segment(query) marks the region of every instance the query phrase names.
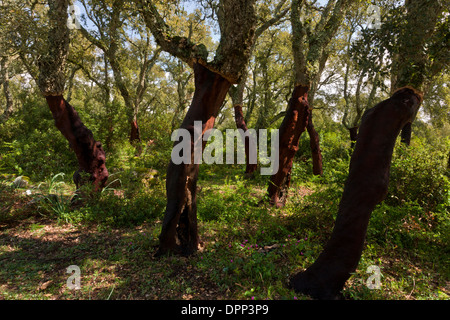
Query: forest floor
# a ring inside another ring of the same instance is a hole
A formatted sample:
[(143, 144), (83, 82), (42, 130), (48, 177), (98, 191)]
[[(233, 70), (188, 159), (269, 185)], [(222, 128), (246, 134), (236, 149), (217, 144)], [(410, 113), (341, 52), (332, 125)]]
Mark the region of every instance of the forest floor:
[[(309, 299), (287, 288), (288, 277), (305, 268), (315, 260), (332, 229), (334, 219), (332, 213), (319, 214), (307, 200), (319, 187), (311, 184), (292, 186), (289, 203), (285, 209), (275, 210), (259, 203), (265, 191), (265, 181), (250, 182), (232, 178), (221, 179), (218, 185), (216, 177), (205, 174), (199, 178), (199, 232), (202, 243), (200, 250), (191, 257), (168, 256), (157, 258), (153, 257), (157, 247), (164, 205), (163, 180), (156, 182), (157, 203), (139, 193), (129, 200), (126, 191), (117, 189), (103, 201), (116, 201), (106, 210), (113, 211), (132, 202), (136, 205), (135, 211), (144, 210), (150, 206), (158, 206), (157, 212), (131, 225), (118, 225), (86, 219), (79, 221), (58, 217), (47, 208), (36, 204), (37, 195), (26, 194), (30, 188), (13, 188), (3, 182), (0, 187), (0, 299), (71, 299), (94, 300), (120, 299), (135, 300), (204, 299), (213, 300), (236, 299)], [(349, 299), (372, 300), (449, 299), (448, 246), (437, 241), (429, 244), (428, 257), (419, 247), (403, 248), (395, 244), (378, 244), (374, 241), (367, 244), (357, 272), (348, 281), (343, 294)], [(370, 274), (365, 273), (372, 264), (381, 268), (381, 289), (370, 290), (367, 285)], [(73, 265), (80, 266), (81, 290), (69, 289), (67, 268)], [(77, 212), (85, 216), (93, 211), (84, 210)], [(337, 206), (333, 199), (330, 207)], [(69, 190), (74, 186), (68, 183)]]

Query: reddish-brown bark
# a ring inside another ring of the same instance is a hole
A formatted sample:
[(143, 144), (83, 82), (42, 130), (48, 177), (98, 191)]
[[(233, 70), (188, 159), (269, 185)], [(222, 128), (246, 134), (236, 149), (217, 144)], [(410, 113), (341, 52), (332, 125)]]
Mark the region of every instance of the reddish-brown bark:
[(140, 132), (138, 124), (136, 119), (135, 119), (131, 121), (130, 125), (131, 129), (130, 130), (130, 134), (129, 139), (130, 143), (134, 143), (136, 141), (140, 141)]
[[(250, 143), (257, 143), (254, 141), (250, 141), (250, 137), (246, 135), (245, 140), (245, 144), (244, 144), (246, 160), (246, 168), (245, 173), (249, 175), (253, 174), (253, 172), (255, 172), (257, 168), (257, 164), (255, 162), (254, 164), (250, 163), (249, 159), (250, 151)], [(235, 105), (234, 107), (235, 115), (235, 119), (236, 125), (238, 129), (242, 129), (244, 133), (248, 130), (247, 125), (246, 125), (241, 105)]]
[(351, 159), (348, 177), (345, 186), (331, 238), (318, 258), (306, 271), (296, 274), (291, 280), (291, 286), (297, 291), (319, 299), (333, 299), (338, 297), (345, 283), (358, 265), (362, 252), (370, 216), (375, 206), (385, 198), (388, 189), (389, 173), (392, 155), (396, 140), (402, 128), (408, 123), (412, 122), (421, 102), (421, 95), (411, 88), (403, 88), (395, 92), (391, 97), (365, 112), (361, 122), (358, 139)]
[(268, 193), (270, 204), (279, 207), (284, 206), (290, 182), (290, 177), (294, 156), (298, 149), (299, 139), (302, 133), (306, 130), (309, 113), (310, 113), (307, 98), (309, 88), (305, 86), (299, 85), (294, 88), (285, 117), (279, 129), (279, 170), (271, 177), (268, 188)]
[(105, 162), (105, 153), (100, 142), (95, 140), (92, 133), (82, 122), (74, 108), (61, 96), (46, 96), (47, 103), (52, 113), (56, 126), (68, 141), (70, 146), (75, 153), (78, 161), (79, 167), (73, 178), (77, 188), (87, 182), (82, 178), (82, 173), (89, 173), (89, 182), (93, 184), (93, 191), (100, 191), (104, 187), (109, 175)]
[[(213, 128), (216, 117), (230, 87), (231, 83), (220, 75), (195, 62), (193, 67), (195, 79), (195, 89), (194, 96), (189, 109), (180, 128), (187, 129), (191, 134), (191, 164), (175, 164), (171, 160), (168, 168), (166, 182), (167, 204), (160, 237), (160, 244), (156, 256), (171, 252), (187, 255), (191, 254), (197, 250), (199, 242), (197, 227), (197, 220), (196, 193), (199, 165), (194, 163), (194, 121), (202, 121), (202, 137), (206, 130)], [(203, 149), (207, 143), (203, 141), (202, 145)]]

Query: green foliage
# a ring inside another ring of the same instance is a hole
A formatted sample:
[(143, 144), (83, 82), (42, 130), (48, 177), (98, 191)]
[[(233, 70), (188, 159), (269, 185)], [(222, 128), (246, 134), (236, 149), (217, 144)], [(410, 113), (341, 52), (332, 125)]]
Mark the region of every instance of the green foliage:
[(414, 139), (409, 147), (399, 143), (395, 149), (393, 157), (390, 175), (389, 195), (386, 201), (388, 204), (397, 206), (401, 205), (405, 202), (417, 201), (418, 204), (429, 210), (444, 209), (446, 205), (448, 210), (450, 183), (448, 169), (446, 168), (448, 159), (448, 140), (447, 143), (447, 149), (444, 141), (443, 151), (429, 147), (424, 140)]
[(348, 167), (351, 154), (351, 151), (349, 147), (350, 143), (349, 139), (345, 136), (343, 132), (338, 130), (334, 131), (322, 130), (324, 131), (319, 131), (320, 141), (320, 145), (323, 161), (324, 175), (321, 177), (314, 177), (312, 174), (312, 161), (308, 134), (303, 134), (299, 143), (299, 150), (296, 155), (296, 160), (293, 165), (292, 174), (292, 182), (295, 183), (297, 181), (301, 182), (313, 179), (315, 181), (321, 181), (324, 183), (333, 183), (342, 184), (344, 183), (348, 173)]
[[(108, 298), (171, 299), (205, 298), (205, 292), (214, 292), (214, 298), (253, 299), (294, 299), (296, 294), (286, 287), (287, 276), (312, 264), (331, 234), (346, 180), (351, 153), (348, 133), (342, 126), (342, 67), (353, 58), (348, 81), (353, 84), (362, 71), (361, 102), (368, 100), (368, 90), (375, 74), (380, 75), (375, 102), (387, 94), (385, 84), (390, 76), (392, 58), (397, 52), (399, 33), (404, 22), (397, 1), (381, 1), (383, 26), (379, 30), (365, 29), (358, 40), (349, 36), (349, 27), (332, 40), (326, 52), (331, 56), (324, 66), (323, 81), (314, 93), (314, 122), (320, 136), (324, 176), (313, 176), (308, 132), (302, 134), (293, 166), (288, 200), (285, 208), (275, 209), (264, 203), (269, 177), (256, 174), (254, 179), (244, 179), (244, 165), (202, 165), (199, 172), (197, 204), (201, 250), (189, 259), (177, 257), (150, 258), (157, 244), (166, 205), (165, 177), (173, 143), (170, 139), (172, 132), (182, 121), (194, 91), (193, 75), (189, 66), (164, 54), (147, 70), (144, 92), (136, 109), (142, 142), (131, 145), (128, 140), (130, 111), (117, 87), (108, 58), (77, 33), (72, 33), (69, 71), (75, 70), (71, 84), (67, 84), (67, 95), (83, 121), (106, 151), (106, 164), (110, 175), (107, 187), (99, 194), (88, 197), (90, 185), (76, 191), (71, 176), (79, 165), (66, 140), (56, 128), (50, 111), (41, 94), (28, 83), (30, 78), (23, 75), (25, 61), (34, 71), (37, 50), (43, 43), (43, 31), (32, 29), (46, 16), (37, 12), (32, 24), (26, 24), (27, 2), (14, 16), (25, 16), (17, 24), (22, 37), (33, 43), (24, 51), (25, 60), (16, 59), (10, 68), (12, 92), (15, 100), (15, 111), (7, 121), (0, 123), (0, 280), (3, 298), (49, 298), (41, 285), (43, 278), (55, 278), (55, 267), (76, 262), (85, 268), (83, 279), (91, 282), (79, 292), (62, 292), (58, 279), (50, 296), (68, 298)], [(398, 144), (393, 153), (388, 197), (375, 208), (370, 221), (366, 244), (360, 264), (345, 290), (346, 295), (355, 299), (448, 299), (448, 244), (450, 240), (450, 179), (447, 163), (449, 155), (448, 72), (444, 70), (424, 100), (425, 118), (419, 113), (413, 129), (414, 138), (410, 147)], [(289, 25), (281, 19), (280, 25), (261, 35), (255, 46), (243, 97), (244, 112), (249, 128), (278, 128), (281, 120), (271, 121), (285, 108), (293, 87), (292, 66), (292, 44)], [(151, 38), (135, 10), (125, 6), (129, 11), (120, 14), (124, 21), (119, 30), (117, 60), (132, 98), (137, 97), (137, 85), (143, 61), (151, 56)], [(160, 2), (174, 34), (188, 36), (192, 41), (205, 43), (211, 52), (216, 44), (201, 10), (191, 14)], [(368, 290), (364, 284), (366, 267), (374, 264), (382, 266), (384, 291)], [(226, 102), (217, 116), (215, 126), (222, 128), (235, 128), (232, 106)], [(442, 43), (435, 39), (447, 31), (448, 19), (444, 19), (438, 27), (442, 29), (429, 43), (431, 61), (437, 60)], [(95, 3), (102, 33), (108, 31), (107, 5), (95, 0), (86, 2)], [(304, 24), (316, 25), (322, 17), (322, 11), (306, 7)], [(266, 0), (259, 9), (262, 22), (272, 18), (274, 3)], [(62, 234), (62, 240), (43, 241), (48, 226)], [(26, 189), (12, 184), (17, 175), (30, 178)], [(367, 14), (358, 15), (356, 23), (364, 26)], [(83, 198), (83, 205), (74, 206), (74, 196)], [(354, 5), (360, 9), (370, 2), (365, 1)], [(349, 52), (343, 48), (350, 45), (344, 38), (354, 44)], [(0, 45), (10, 43), (0, 35)], [(72, 232), (82, 234), (75, 242)], [(350, 104), (357, 101), (351, 92)], [(210, 1), (200, 1), (205, 5), (215, 5)], [(35, 4), (42, 10), (46, 4)], [(104, 230), (114, 230), (113, 236)]]
[(63, 172), (71, 175), (75, 171), (76, 165), (76, 160), (68, 145), (67, 141), (58, 131), (55, 127), (51, 114), (44, 100), (33, 95), (25, 97), (22, 109), (22, 111), (5, 123), (0, 126), (0, 155), (0, 170), (7, 173), (24, 174), (28, 176), (33, 180), (40, 181), (58, 172)]

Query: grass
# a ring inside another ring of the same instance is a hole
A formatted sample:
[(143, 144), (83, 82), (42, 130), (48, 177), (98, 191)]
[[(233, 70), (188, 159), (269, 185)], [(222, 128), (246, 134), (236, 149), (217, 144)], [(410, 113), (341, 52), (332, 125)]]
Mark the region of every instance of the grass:
[[(198, 213), (200, 234), (202, 245), (199, 251), (191, 257), (168, 256), (157, 259), (153, 257), (157, 247), (165, 203), (164, 175), (149, 179), (144, 172), (135, 174), (125, 171), (115, 177), (121, 181), (104, 193), (99, 200), (89, 206), (72, 211), (65, 204), (69, 203), (74, 187), (68, 180), (63, 184), (49, 178), (44, 184), (34, 183), (25, 189), (12, 188), (5, 179), (0, 186), (0, 299), (81, 299), (85, 300), (132, 299), (208, 299), (212, 300), (227, 299), (310, 299), (287, 288), (288, 277), (313, 263), (331, 233), (341, 189), (325, 185), (320, 179), (312, 178), (292, 186), (287, 204), (283, 209), (274, 209), (259, 201), (264, 198), (267, 182), (265, 177), (248, 180), (243, 179), (241, 166), (202, 166), (199, 176)], [(366, 247), (357, 270), (347, 283), (344, 293), (347, 298), (359, 300), (378, 299), (388, 300), (449, 299), (449, 253), (444, 232), (435, 226), (423, 234), (424, 221), (403, 220), (392, 230), (386, 231), (377, 215), (387, 208), (380, 206), (369, 229)], [(81, 290), (70, 290), (67, 285), (69, 265), (79, 265), (81, 273)], [(366, 271), (373, 264), (381, 269), (381, 290), (368, 290), (366, 283), (370, 275)]]

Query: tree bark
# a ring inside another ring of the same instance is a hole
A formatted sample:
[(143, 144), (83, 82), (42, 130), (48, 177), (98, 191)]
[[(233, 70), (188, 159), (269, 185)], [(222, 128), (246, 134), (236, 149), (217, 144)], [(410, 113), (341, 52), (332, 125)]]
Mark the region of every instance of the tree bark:
[(4, 112), (0, 116), (0, 124), (7, 121), (10, 116), (13, 112), (14, 106), (14, 101), (10, 89), (9, 85), (10, 83), (8, 66), (9, 68), (9, 60), (10, 58), (5, 56), (0, 59), (0, 82), (3, 86), (3, 92), (5, 97), (6, 103)]
[[(294, 155), (298, 149), (298, 141), (303, 131), (307, 129), (308, 119), (311, 113), (307, 98), (309, 90), (315, 86), (326, 63), (327, 57), (326, 48), (338, 29), (350, 2), (347, 0), (329, 1), (326, 6), (319, 21), (311, 33), (307, 22), (302, 22), (301, 15), (304, 11), (303, 6), (307, 3), (303, 0), (292, 0), (291, 7), (292, 47), (294, 66), (294, 75), (296, 85), (288, 108), (293, 110), (288, 112), (280, 127), (279, 162), (279, 169), (277, 173), (272, 175), (268, 190), (270, 204), (279, 207), (284, 206), (290, 182), (290, 177)], [(321, 156), (318, 137), (311, 122), (309, 129), (311, 136), (310, 143), (314, 166), (313, 170), (319, 175), (323, 172), (320, 164)], [(308, 43), (308, 49), (304, 50), (304, 43)]]
[(129, 139), (130, 143), (139, 142), (141, 141), (140, 136), (140, 130), (136, 119), (135, 119), (131, 121), (130, 126), (131, 127), (130, 132)]
[[(246, 162), (246, 167), (245, 174), (247, 175), (251, 175), (255, 172), (257, 168), (257, 164), (256, 163), (254, 164), (250, 163), (249, 159), (250, 155), (250, 143), (255, 143), (255, 141), (251, 141), (251, 139), (249, 136), (245, 136), (245, 143), (244, 143)], [(241, 105), (238, 104), (234, 106), (235, 115), (235, 119), (236, 125), (238, 129), (242, 129), (244, 133), (248, 130), (247, 126), (245, 122), (243, 113)]]
[(412, 89), (408, 88), (402, 88), (396, 92), (388, 99), (365, 112), (360, 127), (358, 139), (350, 163), (349, 173), (340, 204), (334, 229), (330, 238), (323, 251), (315, 262), (306, 271), (296, 274), (290, 281), (291, 286), (297, 291), (311, 296), (318, 299), (334, 299), (338, 297), (345, 283), (356, 268), (360, 259), (362, 252), (369, 220), (374, 207), (384, 199), (387, 194), (391, 159), (396, 140), (401, 130), (407, 123), (412, 122), (421, 102), (421, 96)]
[(307, 130), (309, 134), (310, 138), (310, 147), (312, 155), (313, 169), (313, 174), (316, 175), (323, 175), (322, 156), (320, 148), (320, 141), (319, 136), (313, 124), (312, 117), (312, 112), (310, 109), (309, 113), (309, 117), (307, 123)]
[[(196, 193), (199, 165), (194, 163), (194, 121), (202, 121), (202, 137), (206, 130), (213, 128), (215, 120), (230, 87), (231, 83), (219, 74), (211, 71), (197, 62), (194, 66), (195, 88), (193, 100), (180, 128), (187, 129), (191, 134), (191, 160), (189, 164), (174, 164), (171, 159), (167, 172), (166, 184), (167, 198), (167, 204), (160, 237), (160, 246), (155, 256), (159, 256), (168, 252), (172, 252), (184, 255), (189, 255), (195, 252), (198, 248), (199, 241), (197, 227), (197, 220)], [(207, 143), (202, 141), (202, 150)]]
[(100, 142), (95, 140), (92, 133), (82, 122), (74, 108), (61, 96), (48, 96), (45, 98), (55, 120), (55, 125), (68, 141), (70, 146), (75, 153), (78, 160), (79, 168), (75, 173), (73, 177), (75, 183), (78, 188), (87, 182), (81, 173), (89, 173), (88, 181), (93, 184), (94, 191), (99, 191), (103, 189), (108, 177), (108, 171), (105, 164), (105, 153)]
[(357, 139), (358, 135), (358, 128), (357, 126), (355, 127), (348, 128), (350, 137), (351, 145), (351, 149), (354, 149)]
[(268, 193), (270, 204), (279, 207), (284, 206), (287, 194), (290, 184), (290, 178), (293, 161), (294, 156), (298, 149), (298, 144), (301, 134), (306, 130), (309, 113), (309, 108), (307, 98), (309, 88), (298, 84), (294, 89), (286, 111), (286, 115), (279, 129), (279, 167), (278, 172), (271, 176), (268, 188)]
[[(39, 76), (37, 80), (38, 85), (42, 93), (46, 99), (55, 121), (55, 125), (68, 141), (70, 146), (75, 152), (78, 162), (79, 167), (73, 177), (77, 188), (89, 181), (92, 183), (94, 192), (99, 191), (104, 187), (108, 177), (108, 173), (105, 163), (105, 153), (100, 142), (95, 141), (92, 133), (83, 123), (75, 110), (63, 97), (65, 86), (65, 67), (69, 51), (70, 36), (67, 24), (67, 14), (68, 6), (70, 1), (66, 0), (48, 0), (49, 8), (48, 14), (49, 16), (49, 28), (47, 46), (45, 54), (40, 57), (39, 62)], [(86, 179), (82, 173), (86, 173), (90, 176)]]
[(401, 134), (401, 142), (406, 144), (408, 146), (410, 145), (411, 139), (412, 129), (412, 125), (411, 123), (407, 123), (402, 129)]

